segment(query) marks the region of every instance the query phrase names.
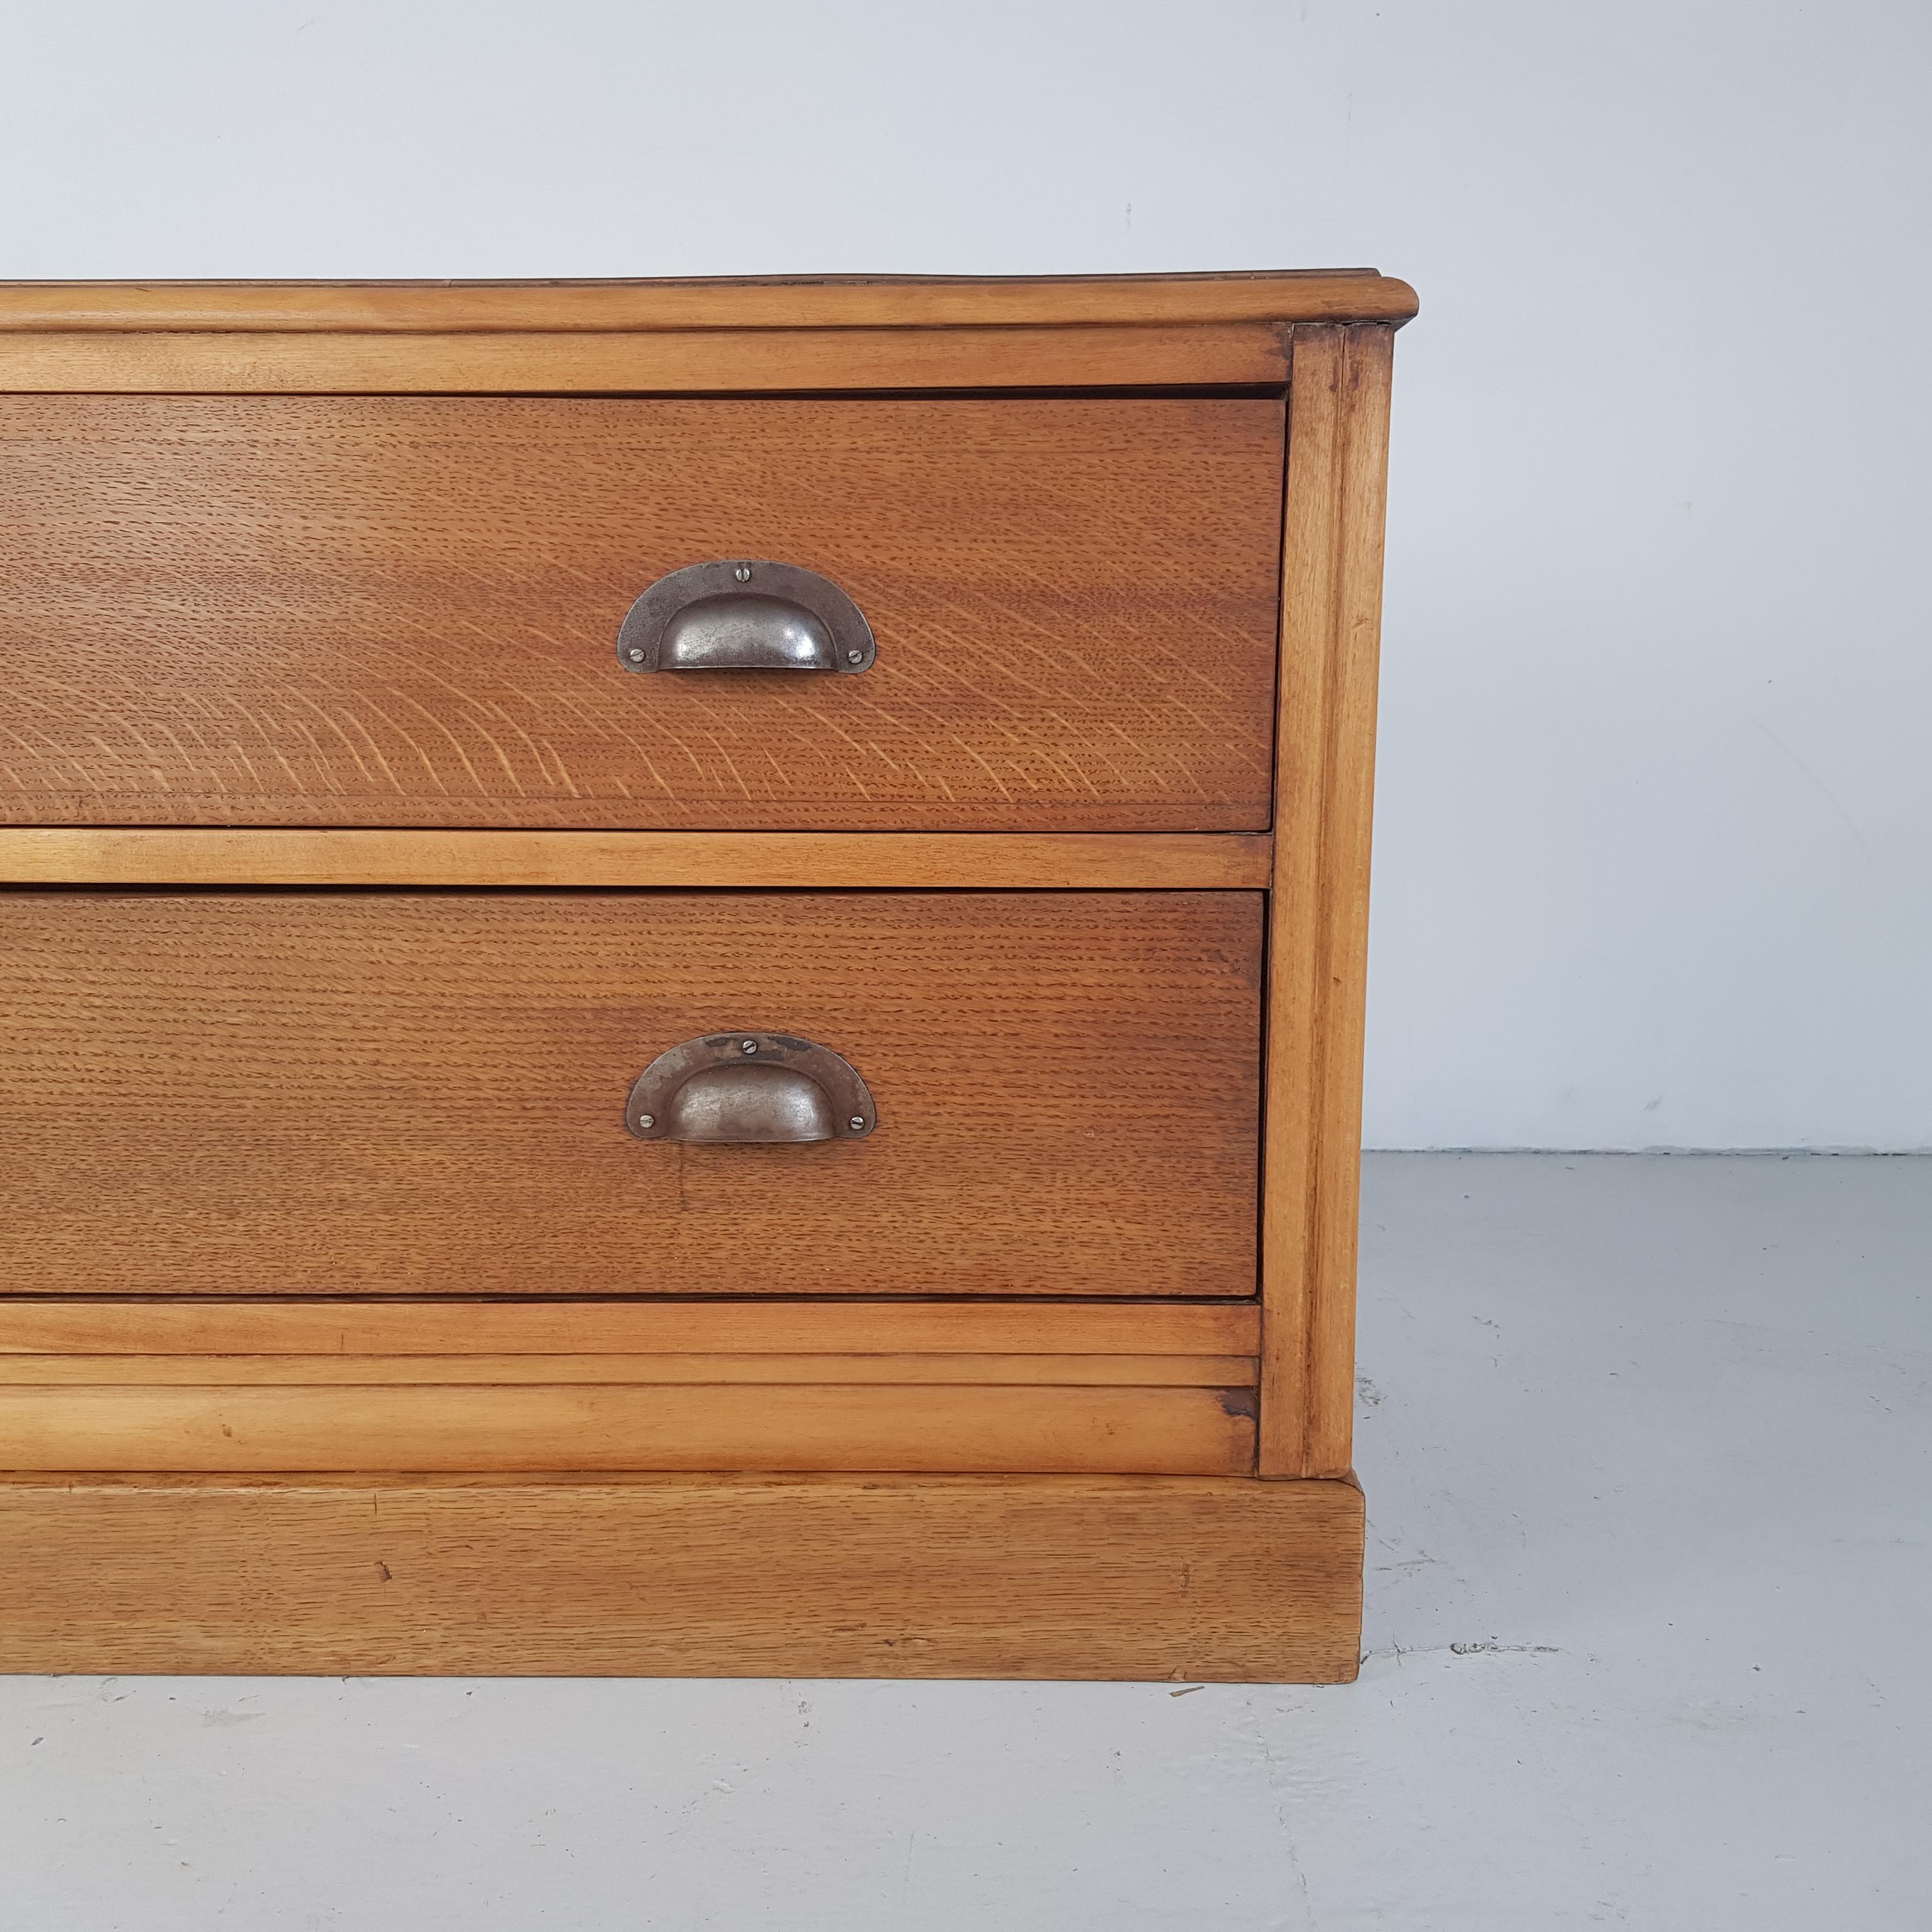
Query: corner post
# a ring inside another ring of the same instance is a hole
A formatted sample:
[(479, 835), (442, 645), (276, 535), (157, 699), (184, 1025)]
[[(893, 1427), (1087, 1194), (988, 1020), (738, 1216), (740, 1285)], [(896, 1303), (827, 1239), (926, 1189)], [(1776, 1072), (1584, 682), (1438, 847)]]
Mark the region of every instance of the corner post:
[(1353, 1412), (1354, 1303), (1374, 734), (1379, 644), (1388, 433), (1394, 327), (1385, 324), (1297, 326), (1292, 332), (1276, 739), (1276, 858), (1269, 914), (1270, 1014), (1265, 1088), (1262, 1289), (1263, 1318), (1258, 1472), (1264, 1477), (1340, 1476), (1350, 1470)]

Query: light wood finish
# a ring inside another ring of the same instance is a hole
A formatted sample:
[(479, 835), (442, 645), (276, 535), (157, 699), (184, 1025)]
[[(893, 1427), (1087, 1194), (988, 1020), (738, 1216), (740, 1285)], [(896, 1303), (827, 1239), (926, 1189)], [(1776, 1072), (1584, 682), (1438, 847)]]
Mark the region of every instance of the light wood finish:
[[(1295, 276), (519, 284), (0, 285), (0, 1463), (48, 1473), (0, 1477), (0, 1669), (651, 1672), (1347, 1679), (1356, 1670), (1364, 1526), (1348, 1466), (1368, 832), (1390, 343), (1414, 292), (1366, 270)], [(880, 666), (862, 679), (632, 678), (614, 664), (616, 621), (651, 578), (704, 556), (768, 555), (820, 569), (854, 592), (880, 635)], [(730, 1025), (806, 1033), (851, 1055), (878, 1098), (878, 1133), (821, 1148), (646, 1148), (622, 1132), (622, 1092), (662, 1046)]]
[(1268, 834), (1029, 834), (425, 831), (0, 827), (0, 882), (32, 884), (476, 886), (1140, 890), (1265, 888), (1270, 881), (1272, 841)]
[[(1004, 832), (1265, 830), (1269, 824), (1283, 407), (1279, 401), (1234, 399), (683, 400), (1, 398), (0, 818), (14, 824), (336, 825)], [(616, 630), (634, 598), (658, 576), (694, 560), (737, 556), (781, 560), (826, 574), (858, 601), (879, 638), (877, 664), (861, 676), (626, 673), (615, 657)]]
[(829, 276), (584, 281), (0, 283), (0, 329), (278, 330), (314, 332), (597, 331), (1009, 327), (1406, 320), (1417, 313), (1414, 290), (1368, 268), (1224, 274), (1035, 278)]
[[(0, 1276), (16, 1293), (1248, 1295), (1255, 1291), (1262, 911), (1260, 894), (368, 894), (18, 892), (0, 929)], [(622, 1124), (632, 1081), (658, 1054), (686, 1039), (738, 1028), (800, 1034), (846, 1054), (872, 1087), (880, 1125), (869, 1138), (801, 1146), (692, 1146), (634, 1140)]]
[(1054, 1356), (1254, 1356), (1259, 1346), (1259, 1309), (1253, 1304), (860, 1301), (542, 1301), (225, 1300), (200, 1298), (128, 1301), (99, 1296), (69, 1299), (0, 1299), (0, 1352), (61, 1356), (338, 1354), (396, 1357), (731, 1354), (956, 1355)]
[(691, 1477), (571, 1481), (398, 1478), (382, 1483), (227, 1478), (68, 1478), (0, 1482), (0, 1670), (20, 1672), (670, 1675), (1344, 1682), (1358, 1669), (1363, 1526), (1360, 1493), (1351, 1483), (1100, 1477)]
[(1392, 330), (1372, 326), (1297, 331), (1291, 409), (1294, 424), (1286, 512), (1280, 742), (1300, 752), (1282, 758), (1278, 807), (1281, 825), (1271, 907), (1262, 1284), (1264, 1313), (1261, 1470), (1266, 1475), (1340, 1475), (1350, 1467), (1354, 1390), (1354, 1309), (1371, 809)]
[(1233, 1475), (1254, 1467), (1253, 1391), (1241, 1388), (662, 1383), (649, 1385), (457, 1385), (0, 1386), (0, 1468), (19, 1471), (352, 1471), (389, 1467), (428, 1472), (580, 1470), (873, 1470), (925, 1472), (1093, 1472)]
[(133, 1355), (0, 1354), (0, 1385), (221, 1387), (253, 1385), (485, 1385), (787, 1384), (959, 1384), (987, 1386), (1250, 1388), (1257, 1378), (1252, 1358), (1228, 1356), (880, 1354), (488, 1354), (457, 1355)]
[(1286, 332), (1262, 323), (1082, 328), (726, 330), (679, 333), (376, 334), (62, 332), (0, 332), (0, 393), (491, 394), (633, 394), (1215, 387), (1280, 388), (1287, 376)]

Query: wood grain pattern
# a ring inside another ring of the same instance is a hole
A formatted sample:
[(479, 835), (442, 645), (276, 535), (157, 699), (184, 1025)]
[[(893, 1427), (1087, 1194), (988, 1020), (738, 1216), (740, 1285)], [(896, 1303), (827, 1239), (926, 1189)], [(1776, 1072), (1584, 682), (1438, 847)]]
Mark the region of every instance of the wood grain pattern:
[(387, 1481), (110, 1478), (0, 1480), (0, 1670), (55, 1672), (1075, 1678), (1247, 1682), (1348, 1682), (1358, 1665), (1363, 1526), (1360, 1493), (1352, 1483), (1174, 1478), (670, 1477), (581, 1481), (397, 1478)]
[(1254, 1356), (1259, 1348), (1260, 1319), (1256, 1304), (802, 1300), (484, 1301), (183, 1298), (135, 1300), (94, 1297), (0, 1300), (0, 1352), (75, 1355), (307, 1355), (454, 1356), (707, 1354), (1024, 1355), (1032, 1357), (1130, 1354)]
[[(0, 1277), (16, 1293), (1248, 1295), (1255, 1289), (1262, 900), (1258, 894), (248, 894), (19, 892), (1, 929)], [(693, 1146), (634, 1141), (621, 1124), (632, 1079), (669, 1046), (730, 1027), (794, 1032), (844, 1052), (871, 1084), (880, 1125), (868, 1138), (803, 1146)]]
[(1282, 826), (1270, 910), (1270, 965), (1264, 1185), (1262, 1430), (1258, 1467), (1264, 1475), (1339, 1475), (1350, 1466), (1354, 1397), (1354, 1321), (1371, 812), (1392, 331), (1373, 326), (1298, 331), (1291, 407), (1294, 424), (1286, 509), (1280, 736), (1284, 748), (1278, 808)]
[(1405, 320), (1417, 312), (1414, 290), (1370, 268), (1156, 275), (998, 278), (822, 276), (710, 279), (434, 282), (0, 282), (0, 329), (279, 330), (322, 332), (583, 331), (929, 328)]
[(690, 332), (402, 334), (112, 332), (88, 330), (0, 333), (0, 392), (136, 394), (604, 394), (1225, 387), (1281, 388), (1287, 376), (1286, 330), (1276, 325), (1256, 322), (1166, 327), (714, 330)]
[[(1348, 1462), (1363, 955), (1390, 340), (1413, 292), (1360, 274), (1044, 282), (0, 287), (0, 883), (266, 887), (250, 892), (8, 892), (0, 952), (0, 1462), (50, 1472), (0, 1478), (0, 1668), (1350, 1678), (1359, 1633), (1361, 1508)], [(880, 670), (860, 680), (625, 679), (609, 648), (622, 608), (659, 571), (720, 554), (785, 555), (844, 581), (880, 630)], [(885, 1124), (871, 1142), (807, 1149), (640, 1148), (616, 1118), (629, 1076), (672, 1038), (742, 1023), (826, 1037), (871, 1078)], [(1260, 892), (1270, 884), (1265, 1142), (1257, 1146)], [(957, 394), (1169, 388), (1190, 397)], [(645, 1474), (704, 1466), (865, 1474)]]
[(0, 1467), (16, 1471), (341, 1472), (394, 1467), (417, 1472), (650, 1470), (855, 1470), (976, 1473), (1079, 1472), (1233, 1475), (1253, 1468), (1253, 1393), (1194, 1388), (668, 1384), (664, 1384), (82, 1386), (0, 1385)]
[(425, 831), (0, 827), (0, 883), (31, 884), (345, 886), (1127, 890), (1266, 888), (1271, 877), (1272, 838), (1268, 834), (1029, 834)]
[[(1231, 399), (682, 400), (0, 398), (0, 818), (14, 824), (429, 826), (1007, 831), (1258, 830), (1269, 825), (1282, 409), (1279, 401)], [(880, 639), (877, 665), (862, 676), (624, 673), (614, 653), (617, 626), (634, 596), (662, 574), (692, 561), (740, 554), (820, 570), (856, 598)]]
[(183, 1386), (460, 1384), (538, 1386), (558, 1384), (862, 1384), (1238, 1388), (1253, 1386), (1257, 1374), (1252, 1358), (1232, 1355), (868, 1354), (488, 1354), (474, 1352), (452, 1355), (124, 1355), (0, 1353), (0, 1385)]

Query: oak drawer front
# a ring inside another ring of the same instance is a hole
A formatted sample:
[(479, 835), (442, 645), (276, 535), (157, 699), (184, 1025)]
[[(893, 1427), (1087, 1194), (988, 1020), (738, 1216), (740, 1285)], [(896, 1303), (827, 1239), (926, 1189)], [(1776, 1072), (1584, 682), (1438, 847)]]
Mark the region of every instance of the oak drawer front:
[[(0, 820), (14, 824), (1058, 830), (1256, 829), (1269, 824), (1284, 411), (1280, 400), (1229, 398), (777, 400), (16, 396), (0, 398)], [(627, 674), (616, 643), (627, 609), (656, 579), (691, 564), (770, 559), (820, 574), (854, 599), (877, 638), (877, 659), (857, 676), (734, 669)]]
[[(0, 960), (0, 1280), (17, 1294), (196, 1294), (1243, 1296), (1256, 1288), (1262, 897), (1258, 893), (20, 892), (7, 896)], [(808, 1144), (713, 1144), (638, 1138), (626, 1110), (632, 1082), (665, 1049), (731, 1031), (814, 1041), (850, 1063), (877, 1112), (862, 1134)]]

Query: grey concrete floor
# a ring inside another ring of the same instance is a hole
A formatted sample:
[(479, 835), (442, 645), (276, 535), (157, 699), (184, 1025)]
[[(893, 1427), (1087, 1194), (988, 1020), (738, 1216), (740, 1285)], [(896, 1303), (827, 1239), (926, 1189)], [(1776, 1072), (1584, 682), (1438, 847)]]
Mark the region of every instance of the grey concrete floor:
[(1370, 1498), (1367, 1661), (1358, 1684), (1328, 1689), (790, 1683), (0, 1679), (0, 1927), (48, 1932), (175, 1932), (227, 1924), (281, 1932), (475, 1932), (671, 1928), (1130, 1932), (1130, 1928), (1449, 1932), (1630, 1926), (1708, 1932), (1925, 1932), (1932, 1904), (1932, 1160), (1436, 1155), (1372, 1157), (1365, 1194), (1359, 1467)]

